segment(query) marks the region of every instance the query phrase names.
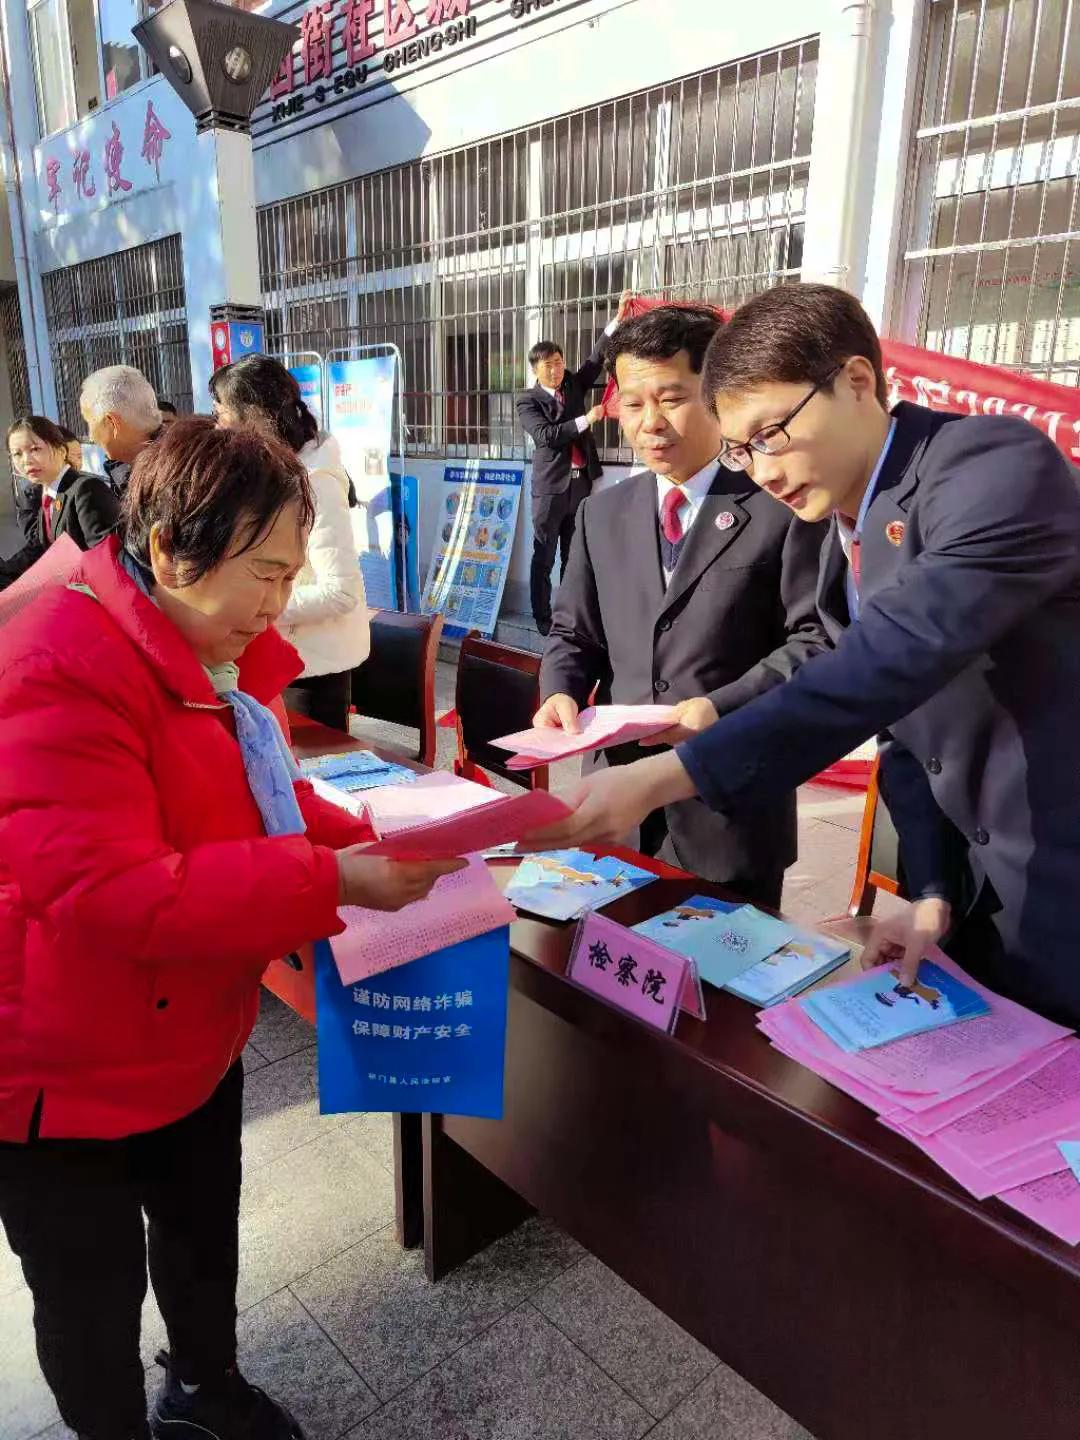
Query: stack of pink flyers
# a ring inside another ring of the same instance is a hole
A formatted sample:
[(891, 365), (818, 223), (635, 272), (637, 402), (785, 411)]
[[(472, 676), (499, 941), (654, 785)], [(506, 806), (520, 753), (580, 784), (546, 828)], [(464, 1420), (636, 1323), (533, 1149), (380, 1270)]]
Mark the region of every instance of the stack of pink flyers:
[(33, 565), (8, 587), (0, 597), (0, 625), (8, 623), (47, 588), (67, 585), (80, 566), (83, 553), (69, 535), (65, 535), (58, 538)]
[(758, 1026), (777, 1048), (872, 1109), (886, 1125), (910, 1140), (977, 1198), (997, 1197), (1070, 1244), (1080, 1243), (1080, 1185), (1069, 1169), (1055, 1141), (1080, 1138), (1080, 1043), (1070, 1031), (979, 985), (939, 952), (929, 957), (985, 998), (991, 1012), (962, 1024), (917, 1034), (868, 1050), (849, 1054), (831, 1041), (793, 1000), (759, 1013)]
[[(470, 855), (521, 840), (532, 832), (567, 818), (572, 812), (563, 801), (543, 790), (533, 790), (514, 796), (498, 795), (489, 803), (400, 829), (365, 847), (365, 853), (400, 860), (438, 860)], [(404, 787), (416, 791), (418, 785)]]
[(580, 733), (572, 734), (559, 728), (537, 727), (507, 735), (491, 742), (494, 746), (515, 752), (508, 762), (508, 769), (528, 770), (601, 748), (640, 740), (659, 734), (674, 723), (674, 707), (658, 705), (608, 705), (587, 708), (579, 714)]

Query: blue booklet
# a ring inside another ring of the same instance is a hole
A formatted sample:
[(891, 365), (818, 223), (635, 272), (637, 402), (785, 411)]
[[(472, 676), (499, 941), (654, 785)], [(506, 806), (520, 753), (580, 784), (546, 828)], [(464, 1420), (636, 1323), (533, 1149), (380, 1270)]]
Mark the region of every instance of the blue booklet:
[(795, 927), (748, 905), (738, 905), (703, 896), (694, 896), (681, 905), (635, 926), (635, 930), (671, 950), (691, 956), (697, 963), (701, 977), (719, 988), (758, 964), (790, 941), (795, 934)]
[(384, 760), (367, 749), (323, 756), (301, 762), (300, 769), (306, 779), (316, 777), (325, 783), (345, 793), (354, 793), (383, 786), (413, 783), (418, 778), (416, 772), (405, 766)]
[(517, 909), (556, 920), (575, 919), (655, 880), (653, 873), (613, 857), (597, 858), (584, 851), (570, 849), (526, 856), (506, 887), (505, 896)]
[(796, 929), (792, 938), (774, 953), (729, 981), (726, 988), (739, 997), (763, 1008), (780, 1003), (803, 991), (846, 962), (851, 953), (849, 946), (815, 933)]
[(852, 1053), (881, 1045), (906, 1036), (948, 1026), (989, 1012), (988, 1003), (975, 991), (932, 962), (923, 961), (914, 986), (902, 985), (893, 971), (872, 971), (849, 983), (840, 984), (806, 996), (798, 1001), (809, 1017), (843, 1050)]

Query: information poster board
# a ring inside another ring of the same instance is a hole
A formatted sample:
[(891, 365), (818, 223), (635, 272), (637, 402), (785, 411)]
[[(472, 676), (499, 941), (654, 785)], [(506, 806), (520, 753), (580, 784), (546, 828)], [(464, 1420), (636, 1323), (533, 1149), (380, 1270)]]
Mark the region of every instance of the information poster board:
[(369, 607), (398, 609), (394, 557), (394, 531), (389, 467), (395, 382), (396, 358), (390, 354), (332, 362), (329, 367), (329, 405), (328, 428), (340, 445), (345, 465), (352, 479), (359, 506), (352, 511), (353, 528)]
[(316, 361), (309, 363), (299, 364), (289, 367), (289, 371), (299, 384), (302, 398), (322, 429), (324, 423), (323, 416), (322, 385), (322, 366)]
[(392, 969), (356, 985), (342, 985), (328, 942), (318, 942), (315, 958), (316, 976), (320, 1113), (327, 1114), (357, 1111), (455, 1114), (499, 1119), (502, 1115), (509, 966), (509, 928), (504, 927)]
[(446, 466), (433, 550), (422, 602), (423, 614), (442, 613), (449, 634), (462, 634), (472, 629), (491, 637), (498, 618), (512, 552), (523, 480), (524, 468), (472, 461)]

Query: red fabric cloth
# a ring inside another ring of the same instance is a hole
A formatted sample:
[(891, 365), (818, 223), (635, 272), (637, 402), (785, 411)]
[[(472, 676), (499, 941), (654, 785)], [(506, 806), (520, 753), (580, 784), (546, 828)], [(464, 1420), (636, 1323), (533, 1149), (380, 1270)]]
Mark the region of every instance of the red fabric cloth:
[[(166, 1125), (202, 1105), (246, 1042), (257, 1014), (260, 977), (269, 962), (315, 939), (337, 933), (338, 876), (333, 848), (372, 837), (369, 827), (317, 797), (306, 782), (296, 786), (308, 834), (267, 839), (229, 720), (188, 643), (120, 568), (115, 537), (84, 555), (74, 578), (89, 584), (98, 600), (65, 588), (44, 594), (0, 632), (0, 1140), (25, 1140), (35, 1100), (43, 1092), (41, 1135), (110, 1138)], [(249, 645), (241, 666), (241, 686), (266, 704), (302, 669), (298, 654), (272, 629)]]
[(850, 566), (856, 589), (859, 588), (861, 581), (861, 542), (858, 538), (854, 538), (851, 543), (850, 558)]
[(669, 490), (663, 498), (661, 513), (661, 526), (665, 539), (672, 544), (677, 544), (683, 539), (684, 533), (682, 522), (678, 512), (686, 502), (686, 495), (677, 487)]

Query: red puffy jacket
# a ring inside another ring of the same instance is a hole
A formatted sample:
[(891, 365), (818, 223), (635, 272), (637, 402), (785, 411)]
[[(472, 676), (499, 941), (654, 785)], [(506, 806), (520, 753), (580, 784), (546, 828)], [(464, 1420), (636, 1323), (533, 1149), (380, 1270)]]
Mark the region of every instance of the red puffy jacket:
[[(41, 1136), (113, 1138), (166, 1125), (202, 1104), (244, 1047), (257, 1015), (260, 977), (269, 962), (307, 942), (340, 932), (335, 848), (371, 838), (370, 830), (299, 783), (296, 791), (308, 828), (306, 835), (267, 838), (248, 786), (229, 708), (219, 701), (193, 651), (173, 624), (137, 589), (118, 563), (113, 538), (83, 556), (77, 576), (97, 598), (67, 588), (48, 592), (0, 631), (0, 1140), (25, 1140), (39, 1095)], [(302, 670), (296, 651), (271, 629), (249, 645), (241, 666), (241, 687), (267, 703)]]

